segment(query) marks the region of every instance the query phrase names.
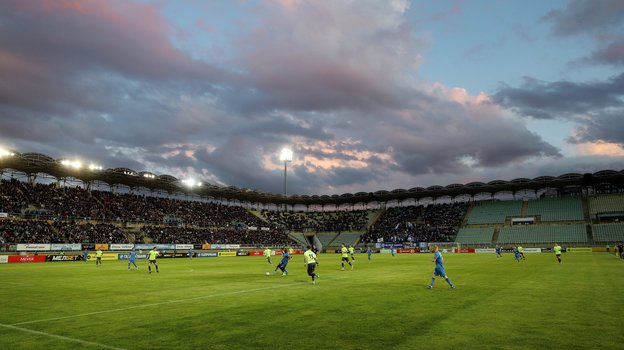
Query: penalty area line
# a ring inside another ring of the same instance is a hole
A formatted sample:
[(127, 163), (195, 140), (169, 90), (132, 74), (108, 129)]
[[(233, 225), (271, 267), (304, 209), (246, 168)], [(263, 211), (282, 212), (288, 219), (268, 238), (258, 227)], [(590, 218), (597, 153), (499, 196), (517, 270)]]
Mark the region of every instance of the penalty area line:
[[(61, 320), (79, 317), (96, 315), (101, 314), (118, 312), (141, 308), (188, 302), (198, 300), (231, 295), (241, 294), (284, 287), (286, 285), (277, 285), (273, 286), (228, 292), (219, 293), (189, 298), (180, 299), (148, 304), (144, 304), (120, 308), (92, 312), (79, 314), (70, 316), (66, 316), (44, 319), (20, 322), (12, 324), (11, 326), (16, 326), (28, 324)], [(290, 285), (299, 285), (297, 284), (287, 284)]]
[(68, 337), (46, 332), (29, 329), (21, 327), (18, 327), (14, 325), (9, 325), (0, 323), (0, 327), (4, 327), (5, 328), (44, 336), (63, 340), (71, 342), (94, 346), (106, 349), (121, 350), (126, 350), (125, 348), (121, 348), (107, 345), (99, 343), (73, 338)]
[[(34, 320), (15, 323), (9, 326), (18, 326), (22, 325), (61, 320), (79, 317), (90, 316), (102, 314), (118, 312), (142, 308), (187, 302), (225, 296), (248, 293), (285, 287), (288, 286), (309, 285), (304, 282), (297, 282), (295, 283), (283, 284), (266, 287), (226, 292), (188, 298), (172, 300), (162, 302), (137, 305), (121, 308), (111, 309), (73, 315), (44, 319)], [(328, 280), (340, 280), (345, 278), (344, 276), (336, 278), (331, 278)]]

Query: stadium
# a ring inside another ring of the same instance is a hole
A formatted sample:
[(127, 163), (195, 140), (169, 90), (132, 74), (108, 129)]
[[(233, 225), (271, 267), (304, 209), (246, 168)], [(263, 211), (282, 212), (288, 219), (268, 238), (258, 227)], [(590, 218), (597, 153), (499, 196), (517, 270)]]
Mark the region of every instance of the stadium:
[[(410, 348), (418, 343), (419, 336), (405, 337), (431, 321), (426, 309), (444, 309), (446, 317), (441, 326), (456, 334), (455, 341), (463, 347), (479, 347), (473, 337), (482, 332), (500, 335), (479, 340), (496, 349), (501, 336), (521, 337), (530, 348), (549, 339), (550, 313), (570, 315), (556, 318), (575, 331), (564, 344), (585, 344), (590, 348), (596, 331), (615, 341), (621, 336), (621, 308), (602, 308), (610, 300), (619, 306), (621, 279), (608, 279), (620, 272), (622, 261), (618, 256), (624, 237), (624, 171), (603, 170), (592, 174), (566, 174), (556, 177), (505, 180), (341, 195), (285, 196), (207, 184), (194, 188), (170, 175), (145, 176), (152, 173), (117, 168), (105, 169), (72, 166), (67, 161), (40, 154), (5, 152), (0, 161), (2, 177), (0, 187), (3, 299), (14, 301), (4, 307), (4, 344), (14, 348), (64, 348), (78, 344), (91, 348), (133, 348), (144, 339), (159, 339), (156, 348), (247, 348), (271, 341), (272, 325), (262, 324), (266, 312), (281, 320), (283, 307), (294, 324), (301, 315), (315, 320), (313, 328), (324, 337), (327, 347), (362, 348), (394, 347)], [(437, 244), (444, 253), (457, 288), (452, 295), (441, 289), (436, 301), (424, 294), (432, 246)], [(310, 281), (299, 261), (308, 244), (319, 251), (319, 291), (308, 290)], [(262, 256), (265, 248), (271, 249), (275, 261), (287, 246), (295, 258), (285, 279), (275, 281), (276, 261), (269, 265)], [(159, 251), (162, 280), (146, 280), (145, 253), (154, 247)], [(340, 244), (355, 247), (353, 276), (346, 275), (339, 268)], [(584, 324), (585, 315), (597, 311), (612, 323)], [(191, 343), (186, 337), (206, 323), (215, 323), (208, 338), (193, 334)], [(553, 262), (552, 249), (556, 242), (565, 248), (562, 267)], [(147, 296), (137, 290), (134, 302), (122, 291), (135, 288), (126, 284), (145, 284)], [(125, 268), (130, 249), (139, 251), (136, 271)], [(509, 253), (522, 244), (529, 258), (516, 262)], [(443, 323), (480, 321), (470, 331)], [(283, 324), (281, 330), (305, 339), (308, 333)], [(311, 292), (322, 304), (310, 310), (305, 295)], [(542, 326), (544, 334), (530, 337), (523, 327)], [(113, 326), (120, 318), (135, 330), (128, 333)], [(144, 315), (156, 315), (151, 329), (142, 329)], [(101, 251), (102, 265), (94, 267), (95, 251)], [(507, 312), (516, 315), (513, 322), (498, 319)], [(600, 266), (604, 280), (599, 280), (591, 266)], [(483, 310), (474, 310), (465, 303), (484, 303)], [(502, 258), (493, 258), (496, 246), (503, 248)], [(597, 302), (580, 301), (579, 293)], [(404, 320), (418, 324), (410, 331)], [(275, 344), (275, 348), (289, 348), (293, 345)], [(370, 335), (361, 328), (377, 329)], [(484, 280), (488, 293), (482, 298)]]
[(624, 0), (485, 1), (443, 0), (232, 0), (194, 1), (159, 0), (0, 0), (0, 349), (22, 350), (41, 349), (340, 349), (624, 349), (624, 71)]

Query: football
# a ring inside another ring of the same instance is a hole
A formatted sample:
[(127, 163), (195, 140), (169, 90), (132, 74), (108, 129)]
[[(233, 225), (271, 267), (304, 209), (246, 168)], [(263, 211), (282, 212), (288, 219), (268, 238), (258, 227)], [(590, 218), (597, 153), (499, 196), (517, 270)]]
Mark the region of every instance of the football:
[(266, 276), (269, 276), (271, 274), (268, 272), (266, 272)]

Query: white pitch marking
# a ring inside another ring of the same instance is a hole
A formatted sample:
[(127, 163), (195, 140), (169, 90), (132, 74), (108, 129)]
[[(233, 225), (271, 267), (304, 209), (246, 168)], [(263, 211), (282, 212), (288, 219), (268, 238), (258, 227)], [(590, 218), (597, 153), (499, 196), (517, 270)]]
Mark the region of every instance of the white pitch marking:
[(121, 348), (84, 340), (73, 338), (63, 336), (46, 332), (39, 331), (20, 327), (13, 325), (9, 325), (0, 323), (0, 327), (4, 327), (6, 328), (20, 331), (45, 336), (59, 339), (79, 343), (85, 345), (89, 345), (107, 349), (120, 350), (126, 350), (125, 348)]

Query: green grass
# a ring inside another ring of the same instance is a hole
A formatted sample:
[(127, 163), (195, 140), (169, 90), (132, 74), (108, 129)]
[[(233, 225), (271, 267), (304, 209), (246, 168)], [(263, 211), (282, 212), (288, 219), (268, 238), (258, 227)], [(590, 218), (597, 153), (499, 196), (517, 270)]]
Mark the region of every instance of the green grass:
[(623, 261), (605, 253), (566, 253), (560, 266), (552, 254), (527, 254), (527, 260), (517, 264), (509, 253), (497, 261), (493, 254), (445, 254), (446, 271), (458, 288), (452, 291), (443, 280), (438, 279), (433, 290), (426, 289), (433, 267), (431, 254), (399, 255), (375, 255), (370, 263), (360, 254), (354, 271), (341, 271), (339, 254), (320, 254), (320, 281), (313, 286), (305, 272), (301, 256), (295, 256), (289, 266), (290, 276), (264, 276), (270, 269), (262, 257), (233, 257), (185, 259), (160, 259), (160, 274), (147, 274), (146, 261), (140, 260), (140, 271), (127, 271), (125, 262), (105, 261), (103, 267), (97, 269), (93, 263), (71, 262), (0, 265), (0, 349), (101, 349), (105, 348), (140, 349), (389, 349), (437, 348), (441, 349), (606, 348), (620, 348), (624, 340), (624, 294)]

